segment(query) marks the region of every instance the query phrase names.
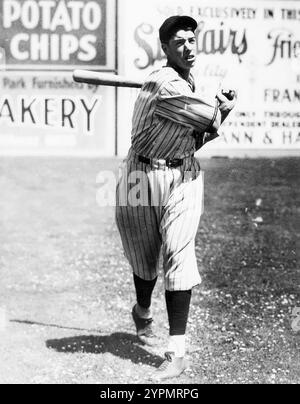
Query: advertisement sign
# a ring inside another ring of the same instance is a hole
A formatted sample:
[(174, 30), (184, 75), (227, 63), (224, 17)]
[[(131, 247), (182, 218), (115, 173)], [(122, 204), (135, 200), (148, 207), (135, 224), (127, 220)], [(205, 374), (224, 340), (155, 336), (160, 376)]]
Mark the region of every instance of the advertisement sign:
[(0, 72), (0, 154), (10, 153), (33, 154), (92, 154), (108, 156), (114, 155), (115, 149), (115, 89), (108, 87), (97, 87), (73, 82), (72, 73), (26, 72)]
[(5, 55), (6, 61), (6, 70), (32, 69), (37, 70), (43, 69), (70, 70), (87, 66), (91, 69), (98, 70), (115, 70), (115, 0), (0, 0), (0, 48)]
[[(238, 93), (238, 102), (236, 108), (221, 128), (222, 137), (204, 147), (214, 149), (262, 149), (266, 150), (283, 149), (300, 149), (300, 5), (298, 1), (258, 1), (230, 0), (223, 2), (216, 0), (204, 0), (200, 2), (195, 0), (174, 0), (121, 0), (120, 5), (120, 48), (119, 55), (121, 74), (143, 79), (152, 71), (167, 63), (158, 39), (158, 30), (163, 21), (174, 14), (189, 15), (195, 18), (199, 24), (196, 32), (198, 60), (193, 73), (196, 79), (197, 91), (201, 96), (213, 100), (219, 87), (236, 89)], [(130, 142), (130, 118), (121, 117), (120, 125), (123, 129), (120, 150), (126, 150)], [(132, 103), (124, 115), (131, 117)], [(120, 96), (120, 103), (126, 107), (125, 96)], [(124, 137), (124, 127), (128, 128), (126, 141)]]

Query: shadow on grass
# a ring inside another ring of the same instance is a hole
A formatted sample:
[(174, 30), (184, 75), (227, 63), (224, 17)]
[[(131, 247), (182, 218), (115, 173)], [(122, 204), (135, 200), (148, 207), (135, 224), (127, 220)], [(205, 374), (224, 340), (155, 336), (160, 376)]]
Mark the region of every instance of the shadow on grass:
[(139, 341), (135, 335), (124, 333), (115, 333), (108, 336), (79, 336), (67, 338), (50, 340), (46, 341), (47, 348), (52, 349), (60, 353), (74, 353), (99, 354), (110, 353), (123, 359), (132, 361), (134, 364), (138, 364), (142, 363), (149, 366), (159, 367), (163, 361), (161, 357), (152, 354), (145, 350), (139, 345)]

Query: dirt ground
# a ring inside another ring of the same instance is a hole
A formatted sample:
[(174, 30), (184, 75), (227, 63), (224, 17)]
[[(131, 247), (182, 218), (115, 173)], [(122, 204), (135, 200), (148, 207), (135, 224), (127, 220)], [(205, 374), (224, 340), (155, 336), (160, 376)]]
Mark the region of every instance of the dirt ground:
[[(123, 255), (112, 208), (100, 208), (96, 202), (97, 185), (96, 176), (102, 170), (117, 170), (119, 161), (112, 159), (92, 159), (0, 158), (0, 383), (41, 384), (91, 383), (104, 384), (149, 383), (149, 376), (162, 361), (164, 346), (158, 349), (149, 349), (137, 343), (130, 314), (135, 298), (130, 269)], [(300, 334), (292, 330), (292, 310), (300, 305), (299, 242), (299, 158), (287, 159), (214, 159), (202, 161), (205, 172), (205, 211), (197, 237), (196, 251), (203, 284), (194, 291), (188, 328), (190, 369), (181, 377), (170, 382), (183, 384), (238, 383), (300, 383)], [(165, 342), (168, 332), (164, 296), (163, 279), (160, 278), (153, 300), (155, 328)]]

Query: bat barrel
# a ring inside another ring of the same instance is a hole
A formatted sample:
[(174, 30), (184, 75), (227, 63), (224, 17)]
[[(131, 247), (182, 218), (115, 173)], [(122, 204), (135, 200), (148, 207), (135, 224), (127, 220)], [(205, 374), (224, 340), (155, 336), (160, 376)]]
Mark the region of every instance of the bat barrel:
[(117, 87), (142, 88), (142, 82), (118, 75), (109, 73), (103, 73), (86, 70), (75, 70), (73, 73), (73, 78), (75, 82), (97, 85), (110, 86)]

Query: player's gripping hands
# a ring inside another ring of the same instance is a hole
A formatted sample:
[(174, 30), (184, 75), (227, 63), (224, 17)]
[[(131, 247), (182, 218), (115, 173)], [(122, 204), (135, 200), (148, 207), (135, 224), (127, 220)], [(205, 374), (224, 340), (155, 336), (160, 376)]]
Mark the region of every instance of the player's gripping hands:
[(221, 122), (223, 123), (224, 121), (235, 106), (236, 105), (237, 97), (237, 93), (233, 90), (225, 90), (220, 89), (217, 94), (216, 97), (218, 99), (219, 103), (219, 109), (221, 113), (221, 118), (222, 116)]

